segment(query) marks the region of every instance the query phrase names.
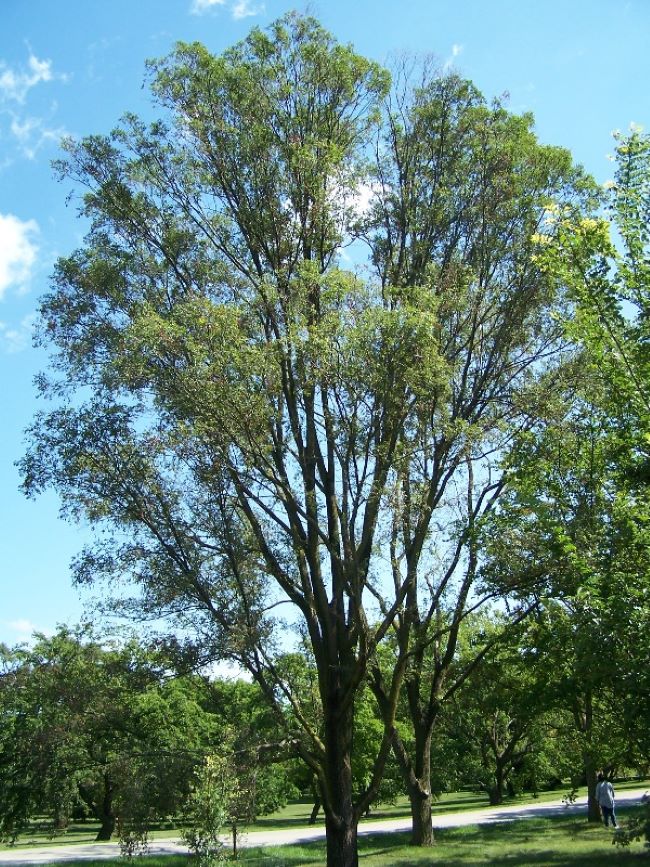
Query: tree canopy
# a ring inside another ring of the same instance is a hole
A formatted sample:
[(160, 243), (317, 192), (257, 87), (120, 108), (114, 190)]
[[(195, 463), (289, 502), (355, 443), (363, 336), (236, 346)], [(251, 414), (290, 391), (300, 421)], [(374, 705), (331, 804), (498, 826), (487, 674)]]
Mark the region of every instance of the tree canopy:
[(175, 680), (166, 682), (162, 662), (135, 642), (105, 648), (88, 629), (60, 629), (53, 637), (37, 636), (33, 648), (2, 649), (0, 680), (0, 836), (11, 839), (26, 829), (29, 820), (40, 814), (52, 822), (51, 832), (64, 831), (73, 816), (90, 816), (101, 823), (97, 839), (111, 839), (118, 816), (125, 824), (175, 812), (187, 794), (194, 769), (212, 740), (216, 740), (215, 721), (201, 707), (198, 687)]

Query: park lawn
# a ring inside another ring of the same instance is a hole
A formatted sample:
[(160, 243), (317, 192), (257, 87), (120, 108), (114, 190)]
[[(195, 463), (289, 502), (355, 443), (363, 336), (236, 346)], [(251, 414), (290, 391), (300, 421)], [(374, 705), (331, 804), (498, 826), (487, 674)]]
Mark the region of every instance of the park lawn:
[[(96, 821), (72, 822), (66, 831), (52, 837), (43, 825), (35, 821), (29, 831), (23, 834), (12, 848), (20, 849), (48, 845), (68, 845), (94, 842), (99, 826)], [(267, 816), (260, 817), (255, 824), (243, 829), (253, 831), (285, 830), (296, 827), (304, 828), (307, 824), (312, 808), (311, 801), (296, 801)], [(487, 796), (483, 793), (464, 790), (459, 792), (443, 793), (433, 806), (434, 824), (436, 815), (490, 807)], [(368, 819), (363, 820), (364, 825), (370, 822), (410, 817), (408, 798), (402, 797), (394, 804), (381, 804), (376, 806)], [(531, 793), (523, 793), (513, 798), (506, 798), (502, 806), (538, 804), (562, 798), (570, 789), (568, 784), (558, 789), (540, 793), (536, 796)], [(171, 821), (157, 825), (151, 830), (149, 836), (151, 840), (179, 838), (179, 830)], [(650, 787), (650, 781), (636, 779), (616, 784), (616, 791), (621, 793), (627, 789)], [(580, 788), (576, 795), (581, 796), (586, 795), (586, 788)], [(323, 823), (322, 811), (318, 818), (318, 825)], [(11, 848), (6, 844), (0, 843), (0, 849)]]
[[(305, 801), (292, 803), (272, 814), (260, 817), (247, 830), (284, 830), (294, 827), (303, 827), (307, 824), (313, 803)], [(435, 819), (436, 815), (488, 808), (490, 804), (485, 793), (470, 791), (461, 791), (442, 794), (434, 803), (432, 811)], [(363, 825), (371, 822), (410, 817), (410, 808), (407, 796), (399, 797), (394, 803), (385, 803), (374, 806), (370, 815), (362, 820)], [(545, 792), (536, 797), (530, 793), (523, 793), (513, 798), (504, 799), (503, 806), (517, 804), (522, 806), (541, 803), (563, 797), (568, 791), (568, 786), (558, 790)], [(323, 824), (324, 820), (322, 810), (317, 818), (317, 824)], [(631, 787), (638, 787), (640, 783), (634, 783)]]
[[(640, 863), (645, 858), (643, 846), (636, 842), (629, 850), (612, 846), (612, 832), (600, 825), (589, 824), (582, 818), (562, 816), (552, 818), (519, 820), (508, 823), (488, 824), (441, 830), (436, 834), (436, 845), (433, 849), (416, 850), (408, 845), (408, 835), (402, 833), (361, 836), (359, 840), (360, 867), (421, 867), (435, 865), (442, 867), (477, 867), (481, 865), (501, 865), (511, 867), (616, 867)], [(324, 841), (300, 845), (240, 850), (237, 864), (243, 867), (323, 867), (325, 860)], [(146, 867), (188, 867), (188, 858), (184, 856), (151, 857), (146, 859)], [(117, 859), (112, 861), (68, 862), (67, 867), (123, 867), (125, 862)], [(624, 815), (630, 816), (632, 811), (627, 810)]]
[[(258, 818), (254, 825), (249, 826), (246, 830), (284, 830), (295, 827), (306, 827), (313, 806), (311, 801), (291, 802), (275, 813)], [(465, 790), (457, 792), (443, 793), (434, 803), (433, 808), (434, 824), (436, 815), (481, 809), (490, 807), (487, 795), (481, 792)], [(562, 799), (569, 791), (571, 787), (567, 784), (558, 789), (541, 792), (536, 794), (525, 792), (514, 797), (506, 798), (501, 806), (515, 805), (520, 806), (534, 805)], [(400, 798), (393, 804), (379, 804), (374, 807), (369, 817), (362, 820), (363, 826), (370, 822), (410, 817), (410, 808), (408, 800), (405, 796)], [(621, 793), (626, 790), (650, 787), (650, 780), (635, 779), (615, 784), (616, 792)], [(162, 839), (171, 836), (170, 831), (156, 831), (150, 835), (153, 839)], [(577, 797), (586, 796), (586, 786), (577, 790)], [(322, 811), (318, 817), (317, 824), (324, 824)]]

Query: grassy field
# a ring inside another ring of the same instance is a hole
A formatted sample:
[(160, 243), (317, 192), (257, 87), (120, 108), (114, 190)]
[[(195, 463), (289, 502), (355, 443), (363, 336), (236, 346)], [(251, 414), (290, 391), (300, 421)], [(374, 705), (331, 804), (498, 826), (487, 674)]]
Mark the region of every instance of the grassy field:
[[(33, 824), (29, 832), (21, 836), (13, 848), (19, 849), (47, 845), (57, 846), (93, 842), (99, 826), (97, 822), (71, 823), (66, 831), (53, 837), (38, 823)], [(293, 802), (275, 813), (258, 819), (256, 823), (246, 830), (285, 830), (290, 828), (306, 826), (312, 806), (310, 801)], [(434, 805), (434, 824), (436, 815), (452, 812), (481, 809), (489, 806), (486, 794), (467, 791), (443, 794)], [(410, 813), (407, 798), (402, 798), (395, 804), (378, 805), (364, 823), (396, 818), (408, 817)], [(542, 803), (561, 798), (567, 793), (569, 786), (560, 789), (541, 793), (536, 797), (528, 793), (504, 800), (504, 805), (515, 804), (519, 806)], [(178, 831), (171, 822), (154, 828), (149, 836), (152, 840), (178, 837)], [(616, 790), (620, 795), (627, 789), (641, 788), (645, 785), (650, 785), (648, 781), (634, 780), (616, 784)], [(580, 789), (577, 796), (586, 795), (586, 790)], [(0, 844), (0, 849), (8, 848), (7, 844)], [(322, 812), (318, 818), (322, 822)]]
[[(443, 867), (476, 867), (480, 865), (507, 865), (511, 867), (614, 867), (648, 862), (641, 844), (635, 844), (627, 851), (612, 846), (612, 832), (602, 826), (589, 824), (582, 818), (564, 816), (551, 819), (520, 820), (511, 823), (479, 825), (438, 831), (434, 849), (415, 850), (407, 845), (407, 834), (373, 835), (360, 838), (359, 845), (361, 867), (423, 867), (428, 864)], [(323, 867), (325, 860), (324, 843), (313, 843), (275, 848), (241, 850), (237, 863), (243, 867)], [(187, 867), (187, 858), (180, 856), (152, 857), (146, 860), (147, 867)], [(74, 862), (75, 867), (123, 867), (124, 861), (87, 862)], [(623, 822), (630, 811), (622, 811)]]

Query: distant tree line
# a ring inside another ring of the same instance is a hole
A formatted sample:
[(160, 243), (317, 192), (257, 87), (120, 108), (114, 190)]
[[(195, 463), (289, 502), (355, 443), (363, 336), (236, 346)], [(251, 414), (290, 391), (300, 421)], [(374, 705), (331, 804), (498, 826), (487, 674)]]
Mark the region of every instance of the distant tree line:
[[(152, 828), (191, 828), (197, 818), (192, 805), (210, 767), (210, 787), (224, 793), (218, 801), (220, 834), (232, 829), (236, 843), (239, 828), (297, 798), (314, 800), (311, 821), (315, 822), (323, 801), (308, 766), (294, 756), (290, 731), (300, 729), (287, 702), (286, 737), (279, 737), (277, 724), (256, 684), (240, 678), (225, 679), (173, 672), (168, 653), (130, 641), (102, 643), (87, 626), (73, 630), (62, 628), (53, 636), (36, 635), (32, 646), (0, 647), (0, 834), (12, 842), (36, 827), (57, 837), (75, 823), (98, 823), (97, 840), (109, 840), (116, 834), (124, 844), (145, 843)], [(590, 746), (589, 760), (612, 776), (649, 771), (647, 735), (635, 744), (625, 726), (624, 692), (614, 679), (598, 684), (593, 694), (597, 718), (587, 734), (574, 715), (577, 697), (565, 682), (568, 663), (556, 664), (557, 648), (548, 643), (548, 630), (562, 624), (563, 611), (521, 627), (478, 665), (467, 682), (444, 707), (432, 744), (433, 795), (466, 789), (483, 793), (492, 805), (516, 794), (566, 786), (567, 793), (586, 783), (585, 742)], [(355, 716), (353, 780), (358, 791), (364, 788), (383, 730), (382, 717), (369, 688), (359, 695)], [(322, 728), (322, 711), (314, 686), (315, 666), (306, 653), (289, 653), (280, 662), (290, 688), (312, 693), (311, 725)], [(502, 629), (503, 615), (483, 613), (464, 622), (456, 665), (461, 671), (476, 644)], [(376, 803), (392, 803), (407, 792), (396, 760), (389, 762)], [(401, 702), (397, 721), (406, 745), (410, 745), (408, 706)], [(394, 663), (394, 651), (386, 648), (385, 665)]]

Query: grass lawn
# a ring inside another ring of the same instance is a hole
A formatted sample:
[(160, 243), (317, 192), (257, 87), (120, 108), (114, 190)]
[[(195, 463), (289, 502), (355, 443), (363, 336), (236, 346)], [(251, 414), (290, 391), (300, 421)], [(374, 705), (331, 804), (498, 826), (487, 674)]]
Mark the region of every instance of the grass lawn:
[[(612, 846), (612, 832), (599, 825), (591, 825), (582, 818), (564, 816), (545, 819), (519, 820), (510, 823), (490, 824), (438, 831), (434, 849), (415, 850), (407, 845), (407, 834), (370, 835), (359, 839), (360, 866), (365, 867), (419, 867), (425, 865), (438, 865), (442, 867), (475, 867), (479, 865), (507, 865), (511, 867), (613, 867), (647, 862), (647, 855), (639, 842), (626, 851)], [(236, 863), (244, 867), (323, 867), (325, 860), (324, 842), (284, 847), (242, 850)], [(146, 867), (187, 867), (187, 858), (180, 856), (152, 857), (146, 859)], [(67, 867), (74, 863), (75, 867), (123, 867), (125, 861), (69, 862)], [(623, 824), (632, 812), (622, 811)]]
[[(73, 823), (63, 832), (52, 838), (46, 828), (35, 821), (28, 832), (23, 834), (12, 848), (27, 848), (35, 846), (83, 843), (93, 842), (99, 827), (98, 823), (90, 821)], [(275, 813), (258, 819), (248, 830), (284, 830), (295, 827), (306, 827), (312, 808), (311, 801), (292, 802)], [(489, 807), (487, 796), (483, 793), (462, 791), (453, 793), (443, 793), (433, 806), (434, 824), (436, 815)], [(374, 808), (370, 817), (363, 823), (395, 818), (408, 818), (410, 814), (408, 801), (404, 796), (394, 804), (382, 804)], [(556, 790), (541, 793), (536, 797), (528, 792), (505, 800), (504, 805), (515, 804), (519, 806), (542, 803), (562, 798), (569, 791), (569, 785)], [(155, 827), (149, 834), (151, 840), (175, 838), (179, 833), (172, 823)], [(616, 790), (620, 795), (627, 789), (641, 788), (645, 785), (650, 787), (650, 781), (633, 780), (616, 784)], [(586, 795), (586, 789), (579, 789), (578, 796)], [(5, 844), (0, 843), (0, 849), (10, 848)], [(324, 820), (321, 812), (319, 822)]]

